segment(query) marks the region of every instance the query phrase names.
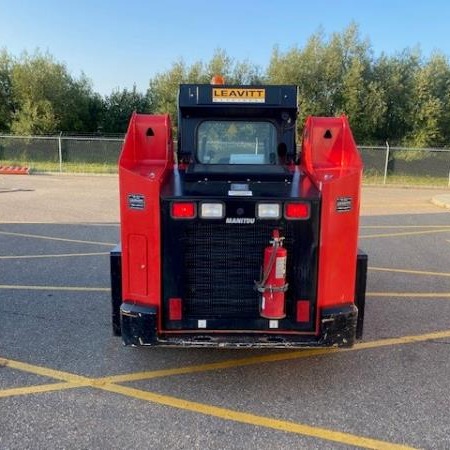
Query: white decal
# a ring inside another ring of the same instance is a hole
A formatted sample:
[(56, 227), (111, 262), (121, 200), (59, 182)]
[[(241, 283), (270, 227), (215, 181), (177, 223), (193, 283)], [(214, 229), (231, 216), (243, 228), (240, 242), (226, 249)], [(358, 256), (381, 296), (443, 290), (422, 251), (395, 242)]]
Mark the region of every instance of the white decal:
[(278, 257), (277, 256), (276, 261), (275, 278), (280, 279), (284, 279), (286, 271), (286, 257)]
[(229, 196), (251, 196), (253, 195), (252, 191), (234, 190), (229, 190), (228, 193)]
[(255, 218), (227, 218), (226, 221), (227, 224), (254, 224), (255, 222)]

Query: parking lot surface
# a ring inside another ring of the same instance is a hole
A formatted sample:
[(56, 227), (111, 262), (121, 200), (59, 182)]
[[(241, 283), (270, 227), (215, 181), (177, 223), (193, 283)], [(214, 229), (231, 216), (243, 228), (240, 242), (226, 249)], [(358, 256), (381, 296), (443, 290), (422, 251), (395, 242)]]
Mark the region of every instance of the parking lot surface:
[(151, 348), (123, 348), (120, 338), (112, 337), (110, 319), (109, 252), (119, 240), (117, 177), (59, 176), (0, 176), (0, 449), (76, 449), (249, 448), (274, 449), (407, 448), (450, 449), (448, 410), (450, 393), (450, 211), (431, 203), (433, 196), (446, 194), (446, 190), (364, 187), (359, 245), (370, 255), (364, 337), (353, 349), (275, 350), (239, 350)]

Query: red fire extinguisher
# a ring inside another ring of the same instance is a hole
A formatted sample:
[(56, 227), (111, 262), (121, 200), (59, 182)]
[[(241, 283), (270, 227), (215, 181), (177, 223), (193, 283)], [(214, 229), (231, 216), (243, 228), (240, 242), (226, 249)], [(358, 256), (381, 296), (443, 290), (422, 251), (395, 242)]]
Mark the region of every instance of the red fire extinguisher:
[(274, 229), (270, 246), (265, 248), (262, 275), (261, 281), (255, 283), (257, 291), (261, 293), (260, 302), (260, 315), (265, 318), (270, 319), (281, 319), (286, 316), (285, 309), (285, 293), (289, 285), (286, 282), (286, 266), (287, 250), (282, 246), (284, 238), (280, 237), (278, 229)]

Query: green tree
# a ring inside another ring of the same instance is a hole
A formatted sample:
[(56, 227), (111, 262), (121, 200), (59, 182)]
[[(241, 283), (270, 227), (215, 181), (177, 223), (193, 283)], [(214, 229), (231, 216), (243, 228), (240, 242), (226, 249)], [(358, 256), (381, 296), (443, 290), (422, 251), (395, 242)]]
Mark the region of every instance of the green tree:
[(357, 142), (366, 143), (374, 143), (374, 136), (379, 123), (382, 119), (386, 111), (386, 105), (383, 96), (383, 90), (381, 85), (372, 76), (372, 65), (358, 59), (353, 60), (343, 78), (343, 99), (342, 110), (349, 118), (353, 133)]
[(147, 97), (143, 94), (138, 92), (135, 85), (134, 85), (131, 91), (126, 89), (121, 91), (117, 90), (105, 99), (104, 106), (103, 117), (101, 123), (102, 131), (112, 133), (124, 133), (127, 129), (131, 114), (135, 111), (142, 113), (147, 113), (151, 112), (149, 101)]
[(87, 77), (83, 72), (79, 79), (71, 79), (67, 86), (63, 96), (61, 96), (62, 105), (59, 126), (59, 130), (75, 132), (96, 132), (100, 124), (101, 117), (104, 107), (104, 103), (100, 95), (93, 92), (91, 81)]
[(150, 80), (147, 96), (152, 109), (156, 113), (169, 113), (175, 124), (177, 115), (177, 95), (179, 83), (180, 84), (188, 81), (193, 83), (198, 81), (192, 78), (198, 75), (200, 67), (197, 64), (188, 78), (186, 64), (181, 60), (174, 63), (169, 71), (158, 74)]
[(96, 103), (89, 79), (84, 74), (77, 80), (70, 75), (65, 65), (55, 61), (51, 55), (37, 51), (32, 55), (25, 53), (11, 66), (11, 90), (14, 107), (13, 119), (11, 126), (12, 131), (17, 134), (47, 134), (62, 130), (83, 131), (97, 127), (93, 124), (92, 105)]
[(442, 146), (450, 142), (450, 113), (449, 109), (450, 75), (450, 68), (447, 58), (441, 54), (433, 54), (429, 60), (416, 71), (412, 96), (414, 100), (412, 109), (411, 120), (411, 130), (404, 138), (405, 144), (420, 147), (425, 147)]
[(11, 72), (12, 58), (8, 54), (6, 50), (2, 49), (0, 52), (0, 132), (6, 132), (10, 131), (13, 110), (11, 88)]
[(414, 86), (416, 74), (420, 66), (420, 52), (417, 50), (404, 50), (401, 54), (391, 57), (383, 55), (375, 62), (373, 73), (373, 77), (377, 84), (381, 89), (381, 96), (385, 111), (374, 131), (374, 139), (381, 141), (388, 140), (393, 144), (399, 144), (405, 136), (412, 131), (412, 113), (415, 102), (414, 94)]
[(209, 83), (214, 75), (219, 75), (223, 76), (226, 84), (233, 84), (237, 85), (246, 84), (251, 84), (258, 85), (262, 83), (263, 78), (261, 74), (259, 66), (252, 64), (249, 60), (237, 61), (228, 55), (226, 51), (222, 49), (217, 49), (209, 63), (207, 65), (199, 81), (205, 83)]
[(15, 103), (15, 112), (11, 130), (18, 134), (38, 134), (55, 132), (60, 126), (63, 102), (60, 98), (66, 89), (68, 82), (68, 75), (64, 66), (55, 62), (49, 54), (43, 55), (38, 51), (33, 55), (24, 54), (12, 67), (12, 90)]
[[(274, 49), (267, 73), (267, 77), (270, 83), (295, 84), (299, 86), (299, 100), (300, 114), (299, 127), (303, 127), (303, 123), (308, 115), (325, 116), (335, 116), (343, 113), (348, 114), (358, 140), (370, 136), (370, 127), (366, 121), (367, 116), (371, 118), (369, 123), (373, 126), (374, 120), (371, 115), (376, 105), (377, 117), (383, 112), (383, 104), (379, 97), (379, 87), (371, 78), (373, 60), (369, 42), (361, 39), (357, 25), (352, 23), (341, 33), (334, 33), (328, 40), (321, 30), (311, 36), (303, 48), (294, 47), (283, 54), (278, 48)], [(373, 93), (373, 98), (367, 98), (367, 92)]]

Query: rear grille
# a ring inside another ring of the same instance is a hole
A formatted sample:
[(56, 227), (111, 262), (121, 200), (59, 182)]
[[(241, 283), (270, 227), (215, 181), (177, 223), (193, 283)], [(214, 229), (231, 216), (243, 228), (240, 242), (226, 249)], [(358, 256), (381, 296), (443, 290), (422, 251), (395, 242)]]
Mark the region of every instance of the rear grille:
[[(258, 294), (253, 288), (255, 279), (259, 281), (264, 249), (269, 243), (273, 228), (281, 224), (260, 223), (245, 225), (237, 224), (229, 225), (207, 222), (195, 221), (187, 225), (183, 234), (185, 295), (184, 299), (185, 315), (191, 318), (255, 318), (259, 317)], [(281, 233), (285, 238), (285, 245), (288, 251), (288, 255), (292, 255), (294, 225), (289, 223)]]

